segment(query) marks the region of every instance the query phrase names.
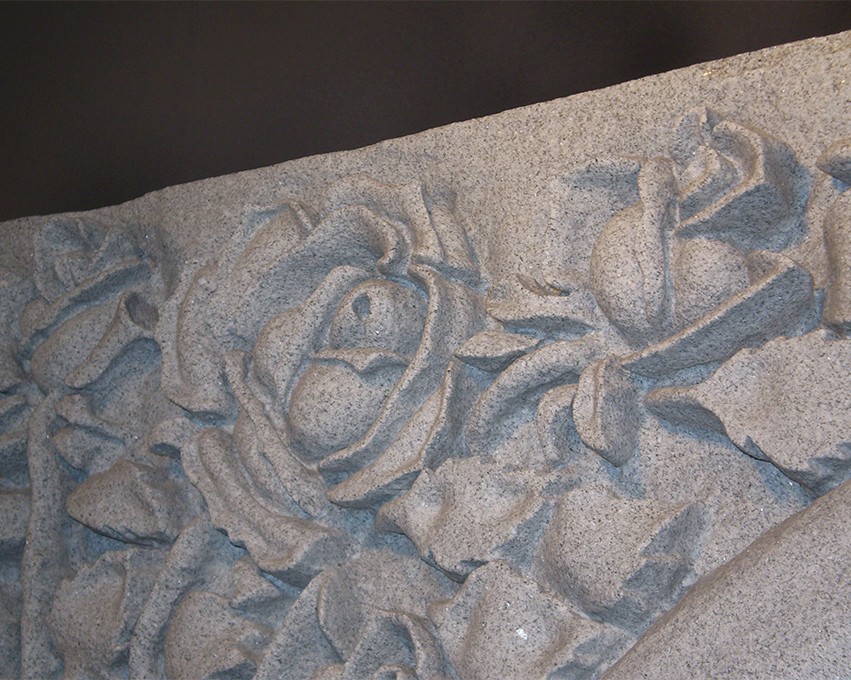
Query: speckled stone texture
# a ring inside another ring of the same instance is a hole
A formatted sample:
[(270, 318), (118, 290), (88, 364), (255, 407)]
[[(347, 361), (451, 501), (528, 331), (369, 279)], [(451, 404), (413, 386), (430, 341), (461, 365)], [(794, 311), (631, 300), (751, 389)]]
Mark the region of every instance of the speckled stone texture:
[(851, 32), (715, 62), (345, 152), (165, 189), (120, 206), (84, 213), (22, 219), (0, 225), (0, 677), (34, 678), (470, 679), (474, 678), (843, 677), (851, 675), (851, 540), (846, 521), (851, 503)]

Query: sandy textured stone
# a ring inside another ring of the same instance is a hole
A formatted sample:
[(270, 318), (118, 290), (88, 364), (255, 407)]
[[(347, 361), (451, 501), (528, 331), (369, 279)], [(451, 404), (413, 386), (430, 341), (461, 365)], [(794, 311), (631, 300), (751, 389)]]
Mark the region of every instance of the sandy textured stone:
[(846, 33), (697, 66), (367, 147), (164, 189), (130, 202), (85, 213), (27, 218), (0, 224), (0, 677), (260, 678), (270, 679), (704, 677), (842, 677), (851, 674), (847, 518), (851, 469), (849, 139), (851, 34)]
[(675, 609), (656, 623), (626, 656), (604, 676), (607, 680), (658, 677), (660, 666), (668, 678), (815, 677), (844, 677), (849, 667), (851, 589), (847, 567), (851, 552), (851, 534), (847, 520), (848, 504), (851, 500), (851, 484), (847, 483), (764, 535), (741, 554), (705, 578), (684, 597)]

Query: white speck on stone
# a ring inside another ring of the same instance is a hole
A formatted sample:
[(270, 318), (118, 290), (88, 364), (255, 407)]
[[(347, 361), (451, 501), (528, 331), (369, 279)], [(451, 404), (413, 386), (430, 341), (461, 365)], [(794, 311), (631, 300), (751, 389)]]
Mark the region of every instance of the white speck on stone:
[(516, 628), (516, 633), (520, 638), (524, 640), (524, 641), (528, 639), (528, 635), (522, 627), (517, 629)]

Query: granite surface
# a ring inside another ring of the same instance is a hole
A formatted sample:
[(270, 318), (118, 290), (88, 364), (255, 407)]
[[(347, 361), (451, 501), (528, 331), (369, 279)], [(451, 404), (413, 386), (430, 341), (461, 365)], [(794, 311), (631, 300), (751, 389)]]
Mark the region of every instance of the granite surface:
[(851, 480), (851, 32), (752, 53), (344, 152), (165, 189), (119, 206), (84, 213), (22, 219), (0, 224), (0, 676), (34, 678), (424, 678), (843, 677), (851, 675)]

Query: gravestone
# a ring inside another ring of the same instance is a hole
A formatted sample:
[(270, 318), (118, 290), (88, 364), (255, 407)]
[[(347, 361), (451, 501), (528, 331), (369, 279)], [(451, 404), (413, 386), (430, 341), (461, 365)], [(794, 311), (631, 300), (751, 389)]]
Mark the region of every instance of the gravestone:
[(164, 189), (120, 206), (2, 223), (0, 262), (0, 617), (0, 675), (7, 677), (331, 678), (844, 677), (851, 674), (851, 339), (851, 32), (739, 56), (344, 152)]

